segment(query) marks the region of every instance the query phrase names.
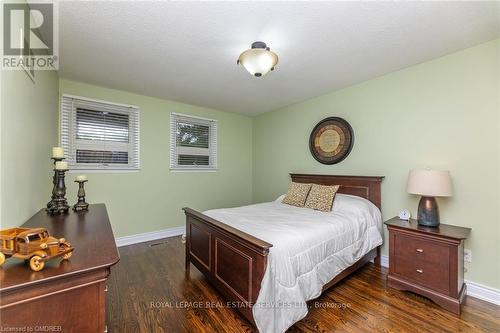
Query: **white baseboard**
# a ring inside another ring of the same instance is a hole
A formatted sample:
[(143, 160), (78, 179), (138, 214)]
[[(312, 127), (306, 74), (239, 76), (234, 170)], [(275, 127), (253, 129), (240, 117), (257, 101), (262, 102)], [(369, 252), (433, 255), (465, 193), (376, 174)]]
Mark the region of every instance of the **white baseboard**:
[[(498, 305), (500, 305), (500, 290), (493, 288), (474, 282), (468, 280), (464, 280), (467, 286), (466, 294), (473, 297)], [(387, 255), (381, 255), (381, 266), (385, 267), (389, 267), (389, 259)]]
[(387, 255), (381, 255), (381, 266), (384, 267), (388, 268), (389, 266), (389, 259)]
[(118, 247), (139, 243), (170, 237), (181, 235), (185, 232), (185, 226), (176, 227), (155, 231), (149, 232), (133, 235), (120, 237), (116, 238), (116, 243)]
[(384, 255), (381, 255), (381, 266), (384, 267), (388, 268), (389, 266), (389, 260), (388, 256)]
[(498, 305), (500, 305), (500, 290), (493, 288), (477, 283), (468, 280), (464, 280), (467, 286), (467, 295)]

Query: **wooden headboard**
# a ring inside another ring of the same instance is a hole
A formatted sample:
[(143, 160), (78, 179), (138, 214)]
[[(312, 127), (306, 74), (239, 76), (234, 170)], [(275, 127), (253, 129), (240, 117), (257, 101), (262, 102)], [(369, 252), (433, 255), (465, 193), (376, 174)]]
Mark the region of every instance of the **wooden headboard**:
[(323, 185), (340, 185), (338, 193), (353, 195), (362, 197), (370, 201), (380, 209), (381, 209), (381, 183), (384, 178), (383, 176), (357, 176), (335, 175), (296, 174), (292, 173), (290, 175), (293, 182), (302, 183), (311, 183)]

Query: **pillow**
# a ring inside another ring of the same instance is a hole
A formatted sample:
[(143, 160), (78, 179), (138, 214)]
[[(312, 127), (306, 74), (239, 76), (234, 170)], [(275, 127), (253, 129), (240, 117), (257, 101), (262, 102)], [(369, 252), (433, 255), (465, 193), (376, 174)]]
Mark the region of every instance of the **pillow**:
[(304, 207), (305, 202), (309, 192), (311, 188), (311, 184), (305, 183), (299, 183), (291, 182), (288, 191), (286, 195), (282, 201), (282, 203), (299, 207)]
[(332, 212), (335, 214), (361, 216), (367, 217), (376, 223), (378, 229), (382, 234), (382, 220), (381, 213), (378, 207), (368, 200), (357, 196), (343, 194), (339, 194), (336, 195), (332, 209)]
[(286, 195), (287, 194), (283, 194), (279, 196), (275, 201), (275, 202), (279, 202), (281, 203), (285, 197)]
[(337, 212), (357, 214), (362, 210), (364, 211), (368, 211), (379, 210), (376, 206), (368, 200), (358, 196), (349, 195), (345, 194), (337, 194), (334, 203), (332, 207), (332, 212)]
[(336, 193), (340, 187), (339, 185), (329, 186), (313, 184), (310, 191), (305, 204), (305, 207), (325, 212), (330, 212), (332, 208), (333, 203)]

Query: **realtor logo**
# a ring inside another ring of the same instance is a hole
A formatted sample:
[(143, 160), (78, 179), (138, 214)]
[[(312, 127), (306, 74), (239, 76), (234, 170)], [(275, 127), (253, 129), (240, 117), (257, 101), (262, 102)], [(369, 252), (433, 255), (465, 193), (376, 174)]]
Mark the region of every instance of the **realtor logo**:
[(34, 70), (54, 70), (58, 68), (57, 57), (55, 19), (54, 11), (55, 7), (54, 3), (3, 3), (3, 43), (2, 41), (3, 50), (2, 69), (23, 69), (34, 73)]

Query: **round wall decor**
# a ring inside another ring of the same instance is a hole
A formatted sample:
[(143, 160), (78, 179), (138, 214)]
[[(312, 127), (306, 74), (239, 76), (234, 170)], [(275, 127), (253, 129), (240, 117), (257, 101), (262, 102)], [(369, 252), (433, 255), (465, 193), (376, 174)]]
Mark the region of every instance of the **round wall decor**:
[(347, 121), (339, 117), (329, 117), (319, 122), (312, 131), (310, 136), (309, 145), (311, 153), (318, 162), (325, 164), (335, 164), (346, 158), (352, 149), (354, 141), (354, 136), (353, 129)]

